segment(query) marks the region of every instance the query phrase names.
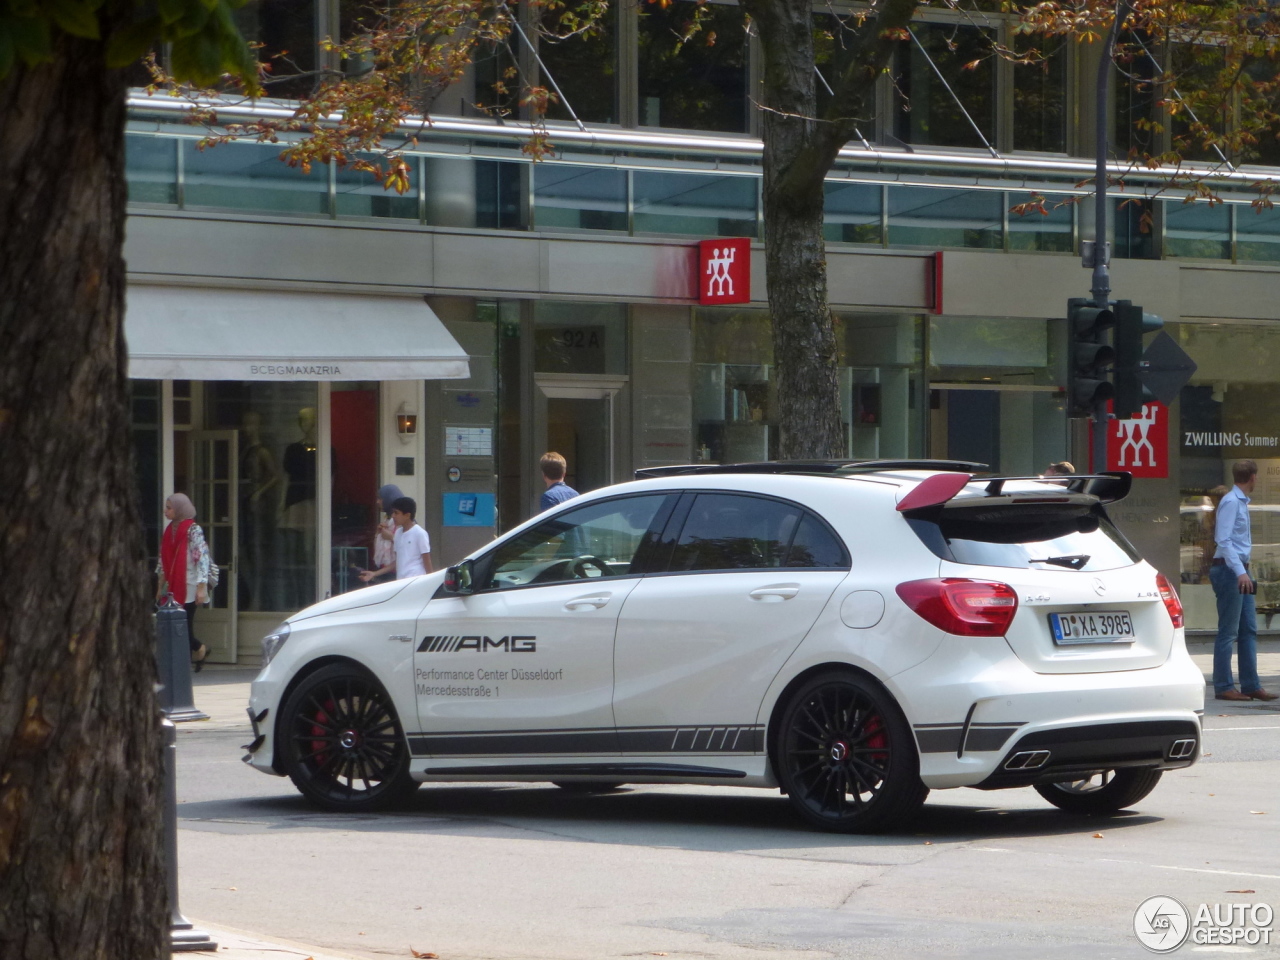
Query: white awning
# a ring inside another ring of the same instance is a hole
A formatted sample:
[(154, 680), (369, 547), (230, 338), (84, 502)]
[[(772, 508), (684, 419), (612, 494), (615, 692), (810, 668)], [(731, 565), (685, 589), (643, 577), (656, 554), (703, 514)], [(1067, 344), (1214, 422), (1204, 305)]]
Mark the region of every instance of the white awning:
[(468, 356), (422, 299), (168, 286), (130, 285), (126, 293), (125, 329), (129, 353), (129, 377), (147, 379), (339, 381), (370, 380), (464, 379), (469, 376)]

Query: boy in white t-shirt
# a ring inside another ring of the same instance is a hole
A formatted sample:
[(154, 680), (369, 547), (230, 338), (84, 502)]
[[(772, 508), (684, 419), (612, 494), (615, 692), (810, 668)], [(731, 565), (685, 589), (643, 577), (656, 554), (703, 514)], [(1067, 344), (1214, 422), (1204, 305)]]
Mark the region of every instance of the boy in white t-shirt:
[(367, 582), (394, 569), (397, 580), (433, 572), (428, 534), (416, 521), (416, 502), (410, 497), (400, 497), (392, 503), (391, 517), (395, 527), (393, 544), (395, 557), (392, 562), (377, 570), (363, 571), (359, 574), (360, 579)]

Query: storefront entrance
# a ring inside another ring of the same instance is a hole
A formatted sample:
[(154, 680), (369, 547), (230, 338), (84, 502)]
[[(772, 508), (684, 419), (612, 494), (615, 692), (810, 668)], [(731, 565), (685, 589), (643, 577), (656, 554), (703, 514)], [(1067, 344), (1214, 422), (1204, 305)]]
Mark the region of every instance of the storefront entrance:
[(551, 375), (537, 374), (535, 380), (538, 389), (535, 401), (535, 436), (541, 449), (559, 452), (568, 462), (566, 482), (581, 494), (619, 481), (615, 468), (616, 408), (618, 397), (628, 384), (626, 376), (592, 375)]

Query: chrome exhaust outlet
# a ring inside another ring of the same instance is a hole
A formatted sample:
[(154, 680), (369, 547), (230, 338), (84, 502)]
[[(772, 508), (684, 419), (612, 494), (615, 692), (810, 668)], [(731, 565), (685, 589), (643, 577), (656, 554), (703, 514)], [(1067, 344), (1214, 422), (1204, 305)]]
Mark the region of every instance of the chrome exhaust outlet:
[(1036, 769), (1044, 765), (1050, 759), (1050, 751), (1044, 750), (1025, 751), (1014, 754), (1004, 765), (1005, 770), (1027, 770)]
[(1178, 760), (1190, 758), (1194, 755), (1197, 747), (1197, 741), (1193, 738), (1188, 739), (1180, 739), (1173, 742), (1168, 752), (1168, 759), (1173, 760)]

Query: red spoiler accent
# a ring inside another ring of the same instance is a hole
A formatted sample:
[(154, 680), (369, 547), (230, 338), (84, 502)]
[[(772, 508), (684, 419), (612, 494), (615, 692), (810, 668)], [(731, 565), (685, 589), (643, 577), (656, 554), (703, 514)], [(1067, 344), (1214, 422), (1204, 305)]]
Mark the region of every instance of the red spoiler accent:
[(897, 512), (904, 512), (942, 504), (952, 499), (973, 479), (970, 473), (941, 473), (926, 478), (897, 504)]

